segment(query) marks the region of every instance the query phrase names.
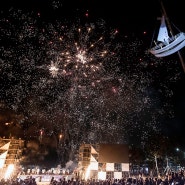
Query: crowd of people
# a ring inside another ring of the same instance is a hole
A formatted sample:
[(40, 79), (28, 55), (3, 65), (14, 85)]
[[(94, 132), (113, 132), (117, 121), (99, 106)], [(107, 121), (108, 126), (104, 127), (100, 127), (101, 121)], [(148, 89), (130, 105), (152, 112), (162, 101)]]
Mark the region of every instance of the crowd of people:
[[(120, 179), (112, 179), (100, 180), (90, 179), (86, 180), (74, 179), (67, 180), (64, 178), (57, 180), (53, 177), (52, 177), (50, 181), (47, 185), (185, 185), (185, 172), (183, 171), (179, 171), (181, 172), (172, 172), (162, 177), (158, 176), (159, 177), (144, 176), (140, 175), (136, 177), (136, 176), (127, 177)], [(28, 178), (23, 180), (16, 178), (6, 180), (1, 178), (0, 185), (41, 185), (41, 183), (36, 181), (34, 177), (33, 179), (31, 176)]]

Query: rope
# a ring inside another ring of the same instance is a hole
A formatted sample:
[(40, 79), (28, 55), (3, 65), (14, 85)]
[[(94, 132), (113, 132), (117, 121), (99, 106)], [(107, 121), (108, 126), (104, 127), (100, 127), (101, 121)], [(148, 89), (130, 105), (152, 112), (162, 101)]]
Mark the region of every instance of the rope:
[(153, 33), (152, 40), (150, 45), (150, 49), (152, 47), (154, 40), (154, 39), (156, 32), (156, 27)]

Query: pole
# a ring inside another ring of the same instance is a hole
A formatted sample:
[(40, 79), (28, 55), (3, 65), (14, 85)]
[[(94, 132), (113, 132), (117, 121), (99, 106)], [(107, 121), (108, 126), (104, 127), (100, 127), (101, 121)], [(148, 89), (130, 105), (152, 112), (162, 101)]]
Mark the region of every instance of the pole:
[(155, 154), (155, 161), (156, 167), (157, 175), (159, 178), (159, 171), (157, 161), (157, 156)]
[(166, 172), (166, 175), (169, 175), (170, 168), (169, 165), (169, 160), (167, 156), (166, 158), (167, 164), (165, 169), (164, 172)]
[[(163, 4), (162, 0), (160, 0), (160, 5), (161, 3), (162, 10), (167, 22), (169, 30), (170, 30), (172, 37), (174, 35), (173, 32), (171, 25), (167, 16), (167, 14)], [(182, 56), (179, 50), (178, 53), (177, 51), (182, 67), (185, 74), (185, 64)]]

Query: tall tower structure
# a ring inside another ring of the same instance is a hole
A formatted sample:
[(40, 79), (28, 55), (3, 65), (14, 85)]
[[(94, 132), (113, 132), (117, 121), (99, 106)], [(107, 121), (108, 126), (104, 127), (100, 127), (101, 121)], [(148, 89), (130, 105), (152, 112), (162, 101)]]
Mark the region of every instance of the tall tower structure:
[(20, 139), (16, 139), (13, 137), (8, 139), (2, 138), (0, 138), (0, 173), (2, 177), (4, 177), (9, 166), (12, 165), (14, 166), (14, 169), (17, 169), (18, 165), (19, 166), (22, 153), (22, 150), (24, 146), (24, 142), (23, 140), (19, 138)]

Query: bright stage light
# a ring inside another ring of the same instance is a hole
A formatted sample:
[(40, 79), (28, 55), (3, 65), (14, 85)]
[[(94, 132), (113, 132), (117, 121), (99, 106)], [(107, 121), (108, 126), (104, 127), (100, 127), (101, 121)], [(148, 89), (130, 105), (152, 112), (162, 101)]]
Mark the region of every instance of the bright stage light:
[(14, 169), (14, 165), (13, 164), (9, 164), (7, 170), (5, 174), (5, 179), (8, 179), (11, 175)]
[(86, 170), (85, 176), (85, 180), (87, 180), (89, 178), (90, 172), (91, 168), (90, 170), (90, 164)]

